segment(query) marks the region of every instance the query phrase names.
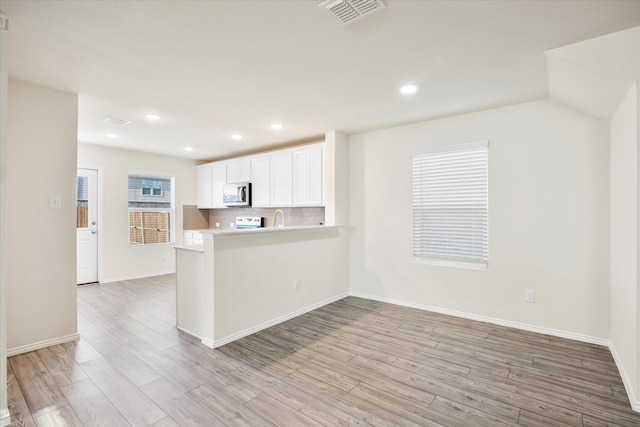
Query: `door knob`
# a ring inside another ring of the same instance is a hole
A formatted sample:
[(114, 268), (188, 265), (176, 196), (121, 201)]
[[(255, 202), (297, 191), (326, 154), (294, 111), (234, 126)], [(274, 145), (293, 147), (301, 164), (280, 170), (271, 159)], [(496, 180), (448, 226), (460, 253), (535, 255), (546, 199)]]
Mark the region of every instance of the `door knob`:
[(91, 234), (96, 234), (97, 232), (97, 230), (93, 229), (91, 230)]

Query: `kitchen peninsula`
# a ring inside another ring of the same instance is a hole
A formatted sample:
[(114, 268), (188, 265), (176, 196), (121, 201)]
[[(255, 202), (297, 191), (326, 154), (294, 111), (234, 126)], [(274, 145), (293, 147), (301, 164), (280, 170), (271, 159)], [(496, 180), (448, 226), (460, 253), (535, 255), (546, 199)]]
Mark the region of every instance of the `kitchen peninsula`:
[(177, 327), (199, 338), (204, 345), (215, 348), (347, 296), (348, 288), (344, 280), (348, 270), (345, 228), (332, 226), (301, 226), (301, 227), (267, 228), (251, 230), (203, 230), (203, 245), (176, 247), (177, 283)]
[[(210, 229), (199, 230), (203, 244), (176, 247), (177, 297), (177, 327), (199, 338), (204, 345), (215, 348), (347, 296), (349, 292), (349, 240), (348, 209), (349, 204), (348, 139), (344, 134), (332, 131), (325, 133), (325, 142), (300, 146), (206, 164), (198, 166), (198, 209), (209, 209)], [(238, 230), (224, 227), (232, 221), (224, 215), (233, 209), (220, 209), (217, 189), (223, 176), (222, 170), (226, 170), (226, 183), (245, 181), (252, 182), (253, 200), (245, 215), (257, 216), (276, 215), (272, 210), (284, 209), (289, 220), (285, 227)], [(288, 215), (298, 208), (303, 216)]]

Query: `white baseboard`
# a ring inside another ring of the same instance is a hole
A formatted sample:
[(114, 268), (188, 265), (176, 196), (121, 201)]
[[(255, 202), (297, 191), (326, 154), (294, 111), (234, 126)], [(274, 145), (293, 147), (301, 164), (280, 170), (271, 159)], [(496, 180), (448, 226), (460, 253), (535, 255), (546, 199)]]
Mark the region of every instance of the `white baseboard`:
[(202, 344), (211, 348), (216, 348), (232, 342), (236, 340), (291, 319), (311, 311), (349, 296), (349, 292), (346, 292), (335, 296), (284, 315), (234, 334), (228, 336), (218, 340), (213, 341), (206, 339), (201, 339)]
[(193, 332), (182, 327), (176, 325), (177, 329), (198, 339), (201, 340), (202, 344), (210, 348), (213, 348), (212, 344), (209, 344), (210, 340), (203, 338), (199, 335), (194, 333)]
[(11, 420), (10, 419), (10, 414), (8, 409), (6, 408), (0, 408), (0, 427), (9, 425)]
[(7, 350), (7, 357), (9, 357), (29, 352), (56, 345), (74, 341), (78, 340), (80, 337), (78, 333), (38, 342), (30, 344), (23, 346), (13, 348)]
[[(201, 338), (201, 343), (205, 346), (211, 349), (217, 348), (216, 347), (214, 344), (214, 341), (205, 338)], [(217, 347), (218, 347), (222, 345), (218, 345)]]
[(172, 274), (176, 273), (175, 269), (169, 271), (149, 273), (135, 275), (119, 277), (115, 278), (102, 278), (98, 283), (109, 283), (130, 280), (140, 279), (165, 275)]
[(356, 292), (350, 292), (351, 296), (388, 303), (401, 306), (458, 317), (508, 327), (569, 339), (605, 346), (609, 346), (609, 341), (606, 339), (585, 335), (547, 328), (516, 322), (452, 310), (439, 307), (431, 306), (405, 301)]
[(631, 405), (632, 409), (637, 412), (640, 412), (640, 396), (636, 396), (633, 388), (632, 383), (625, 369), (621, 359), (613, 343), (609, 343), (609, 348), (613, 357), (621, 377)]

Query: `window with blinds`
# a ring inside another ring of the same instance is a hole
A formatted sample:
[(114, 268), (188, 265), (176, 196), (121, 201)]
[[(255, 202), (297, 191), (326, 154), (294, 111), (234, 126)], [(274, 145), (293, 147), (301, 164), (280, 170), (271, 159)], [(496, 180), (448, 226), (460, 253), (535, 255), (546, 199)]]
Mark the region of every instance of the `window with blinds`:
[(415, 262), (419, 262), (473, 268), (487, 268), (488, 264), (488, 140), (476, 143), (462, 144), (440, 147), (413, 156), (413, 250)]
[(169, 243), (174, 242), (174, 199), (173, 194), (174, 178), (170, 176), (160, 176), (138, 173), (129, 173), (128, 180), (129, 233), (130, 245), (134, 246), (143, 245)]

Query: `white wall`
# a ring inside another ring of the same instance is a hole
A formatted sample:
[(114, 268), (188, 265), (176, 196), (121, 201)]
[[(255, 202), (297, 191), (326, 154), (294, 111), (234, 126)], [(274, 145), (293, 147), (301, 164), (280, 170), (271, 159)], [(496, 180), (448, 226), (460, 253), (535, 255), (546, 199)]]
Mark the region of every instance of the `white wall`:
[(633, 382), (638, 374), (638, 324), (637, 320), (638, 306), (638, 251), (638, 192), (637, 159), (638, 138), (637, 129), (637, 105), (636, 86), (634, 83), (610, 122), (611, 146), (611, 301), (611, 340), (613, 348), (623, 367), (622, 375), (633, 391)]
[[(204, 301), (213, 301), (214, 307), (212, 314), (214, 318), (213, 344), (217, 346), (289, 318), (294, 314), (298, 314), (344, 297), (349, 293), (348, 272), (348, 247), (346, 227), (281, 231), (247, 234), (219, 235), (204, 234), (204, 261), (205, 277), (212, 278), (204, 283), (214, 295)], [(300, 290), (294, 290), (293, 285), (296, 278), (300, 284)]]
[[(555, 330), (596, 340), (606, 340), (609, 335), (609, 158), (608, 129), (605, 123), (551, 101), (539, 101), (351, 136), (350, 166), (351, 170), (351, 289), (354, 293), (493, 319)], [(477, 141), (489, 139), (489, 269), (485, 271), (415, 264), (412, 257), (411, 155), (429, 146)], [(524, 303), (524, 289), (536, 290), (536, 304)]]
[(349, 137), (345, 134), (335, 131), (326, 132), (325, 139), (325, 156), (326, 160), (325, 175), (325, 224), (344, 226), (348, 224), (349, 220)]
[[(637, 367), (636, 378), (634, 387), (635, 397), (634, 409), (640, 412), (640, 280), (636, 281), (636, 314), (637, 336), (636, 357)], [(640, 147), (640, 60), (636, 64), (636, 94), (637, 98), (636, 103), (636, 112), (637, 116), (636, 125), (636, 133), (637, 143), (636, 147)], [(640, 212), (640, 174), (636, 168), (636, 174), (638, 181), (638, 208), (637, 212)], [(638, 248), (637, 252), (638, 260), (637, 264), (638, 269), (637, 278), (640, 278), (640, 239), (638, 239)], [(640, 164), (640, 149), (637, 149), (637, 165)], [(637, 222), (640, 229), (640, 215), (637, 215)], [(640, 56), (637, 48), (636, 55)], [(640, 45), (640, 39), (637, 44)]]
[(80, 143), (78, 147), (78, 165), (99, 168), (101, 173), (99, 209), (101, 214), (100, 225), (100, 248), (102, 263), (99, 273), (100, 282), (106, 282), (129, 278), (142, 277), (166, 273), (175, 272), (174, 244), (129, 247), (127, 181), (129, 170), (155, 172), (175, 177), (176, 244), (182, 244), (182, 205), (196, 205), (196, 169), (194, 160), (184, 159)]
[[(7, 244), (6, 233), (7, 229), (6, 218), (6, 172), (7, 162), (6, 158), (7, 150), (7, 118), (8, 100), (7, 96), (8, 82), (8, 32), (2, 27), (0, 33), (0, 426), (9, 416), (7, 394), (7, 365), (6, 352), (7, 348), (6, 325), (6, 287), (7, 277), (6, 273), (7, 257)], [(3, 15), (3, 19), (9, 19)]]
[[(639, 149), (640, 95), (637, 88), (640, 83), (640, 26), (555, 49), (551, 53), (574, 67), (578, 71), (564, 85), (564, 90), (578, 87), (581, 93), (574, 93), (570, 102), (586, 111), (604, 111), (610, 126), (611, 154), (611, 278), (611, 318), (610, 345), (635, 410), (640, 411), (640, 291), (639, 272), (640, 242), (638, 238), (640, 191), (638, 168), (640, 153)], [(610, 106), (603, 110), (601, 106)], [(552, 87), (551, 96), (555, 95)]]
[[(7, 205), (7, 276), (7, 340), (10, 354), (74, 338), (77, 332), (76, 315), (76, 266), (75, 191), (78, 101), (77, 95), (9, 79), (8, 124)], [(53, 209), (49, 207), (49, 195), (61, 195), (61, 208)]]

